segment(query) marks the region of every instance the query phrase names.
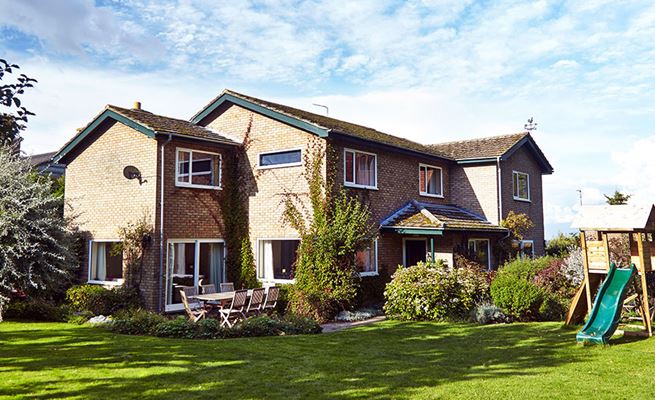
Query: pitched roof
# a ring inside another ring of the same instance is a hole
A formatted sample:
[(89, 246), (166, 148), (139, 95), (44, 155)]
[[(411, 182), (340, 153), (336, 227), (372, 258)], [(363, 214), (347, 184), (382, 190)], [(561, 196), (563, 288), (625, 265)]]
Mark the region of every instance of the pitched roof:
[(455, 159), (469, 159), (499, 157), (503, 155), (521, 140), (530, 134), (526, 132), (513, 134), (496, 136), (441, 143), (429, 145), (429, 147), (448, 155)]
[(400, 209), (392, 214), (381, 223), (381, 228), (410, 229), (434, 229), (446, 231), (459, 230), (475, 231), (506, 232), (506, 228), (493, 224), (481, 216), (463, 208), (455, 205), (440, 205), (415, 201), (411, 201)]
[(651, 203), (646, 205), (598, 205), (582, 206), (573, 221), (571, 227), (576, 228), (590, 230), (596, 229), (601, 230), (628, 231), (637, 230), (651, 230), (655, 229), (655, 207)]
[(150, 137), (155, 137), (158, 135), (166, 135), (170, 134), (179, 137), (209, 141), (229, 145), (238, 145), (240, 144), (207, 128), (200, 126), (188, 121), (163, 116), (139, 109), (128, 109), (112, 105), (107, 105), (104, 110), (95, 117), (58, 151), (52, 158), (54, 162), (58, 162), (68, 154), (76, 147), (92, 132), (103, 122), (109, 119), (120, 122), (129, 126)]
[(216, 142), (223, 142), (227, 144), (236, 144), (236, 142), (205, 127), (194, 124), (188, 121), (159, 115), (140, 109), (128, 109), (112, 105), (107, 105), (107, 109), (112, 110), (125, 117), (130, 119), (151, 130), (156, 133), (166, 134), (170, 133), (183, 136), (209, 140)]
[(55, 152), (48, 152), (50, 153), (45, 153), (32, 155), (28, 157), (31, 166), (35, 167), (39, 166), (43, 164), (50, 164), (51, 160), (51, 158), (57, 153)]
[(452, 159), (442, 152), (429, 146), (396, 136), (385, 133), (369, 127), (336, 119), (280, 104), (249, 96), (226, 89), (218, 96), (214, 99), (191, 119), (194, 122), (198, 123), (225, 100), (229, 101), (230, 97), (240, 99), (260, 106), (264, 108), (301, 121), (307, 123), (311, 124), (328, 132), (332, 132), (346, 136), (353, 137), (427, 155), (447, 159)]

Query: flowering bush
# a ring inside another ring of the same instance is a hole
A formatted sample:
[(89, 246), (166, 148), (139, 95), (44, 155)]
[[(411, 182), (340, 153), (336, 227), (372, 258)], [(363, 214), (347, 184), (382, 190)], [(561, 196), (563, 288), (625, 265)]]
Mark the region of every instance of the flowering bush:
[(584, 278), (584, 271), (583, 262), (582, 251), (580, 247), (570, 248), (568, 256), (564, 260), (564, 264), (562, 270), (562, 274), (570, 281), (573, 286), (580, 286)]
[(402, 320), (445, 320), (466, 318), (477, 303), (485, 299), (488, 294), (488, 286), (484, 272), (473, 268), (448, 268), (442, 261), (433, 264), (421, 263), (407, 268), (399, 267), (386, 287), (385, 294), (386, 301), (384, 309), (388, 316)]

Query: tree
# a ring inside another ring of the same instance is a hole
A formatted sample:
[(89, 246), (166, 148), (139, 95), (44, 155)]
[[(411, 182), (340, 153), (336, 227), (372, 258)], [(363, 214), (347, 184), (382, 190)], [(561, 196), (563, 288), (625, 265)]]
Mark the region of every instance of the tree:
[(19, 291), (30, 293), (57, 289), (68, 283), (71, 273), (76, 266), (75, 239), (68, 220), (64, 219), (60, 212), (63, 199), (52, 194), (51, 185), (35, 178), (29, 162), (16, 156), (7, 147), (0, 147), (0, 224), (0, 322), (2, 318), (2, 310), (14, 292)]
[(496, 250), (497, 251), (499, 260), (505, 261), (516, 257), (519, 251), (518, 244), (523, 239), (525, 235), (534, 225), (531, 219), (525, 213), (517, 213), (510, 210), (505, 219), (499, 224), (509, 230), (509, 236), (504, 240), (498, 242)]
[(334, 191), (329, 171), (327, 180), (323, 179), (322, 170), (326, 152), (315, 142), (315, 147), (306, 153), (305, 160), (305, 177), (309, 184), (309, 200), (310, 210), (306, 210), (299, 196), (294, 193), (287, 193), (283, 201), (285, 208), (284, 221), (297, 230), (301, 238), (294, 273), (296, 283), (291, 294), (290, 308), (293, 313), (312, 317), (320, 321), (331, 320), (339, 310), (348, 307), (356, 297), (360, 282), (355, 260), (357, 251), (364, 250), (370, 246), (376, 235), (374, 226), (370, 221), (371, 215), (369, 209), (358, 198), (348, 195), (344, 190)]
[(633, 196), (631, 195), (624, 194), (615, 189), (614, 195), (610, 196), (604, 194), (607, 204), (612, 205), (624, 205), (628, 203), (628, 200)]
[[(24, 107), (19, 97), (24, 94), (26, 88), (30, 88), (38, 81), (28, 77), (24, 74), (20, 74), (15, 82), (0, 85), (0, 104), (9, 109), (9, 112), (2, 112), (0, 115), (0, 146), (14, 146), (13, 150), (16, 151), (20, 140), (20, 132), (26, 128), (26, 124), (29, 116), (35, 115)], [(18, 65), (8, 63), (5, 59), (0, 59), (0, 81), (6, 76), (4, 75), (13, 73), (15, 69), (19, 69)]]

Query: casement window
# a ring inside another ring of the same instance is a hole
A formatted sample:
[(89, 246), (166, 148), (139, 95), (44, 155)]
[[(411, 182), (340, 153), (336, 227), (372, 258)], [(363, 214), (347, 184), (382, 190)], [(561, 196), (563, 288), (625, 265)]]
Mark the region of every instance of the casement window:
[(123, 275), (123, 258), (122, 253), (116, 254), (114, 247), (120, 241), (90, 241), (89, 268), (88, 282), (102, 284), (119, 285), (124, 282)]
[(534, 241), (532, 240), (522, 240), (520, 241), (519, 242), (519, 253), (518, 251), (519, 258), (523, 259), (528, 258), (533, 258), (534, 256)]
[(419, 164), (419, 189), (420, 195), (432, 197), (443, 197), (443, 176), (442, 169), (438, 167), (423, 164)]
[(299, 166), (302, 165), (301, 158), (301, 149), (292, 149), (290, 150), (286, 150), (274, 152), (262, 153), (259, 154), (259, 169)]
[(355, 264), (359, 272), (360, 276), (373, 276), (378, 275), (377, 254), (377, 240), (374, 240), (368, 248), (364, 250), (358, 251), (355, 256)]
[(298, 248), (300, 243), (300, 239), (258, 239), (258, 278), (264, 281), (275, 282), (292, 282), (293, 278), (293, 271), (296, 261)]
[(202, 151), (178, 148), (176, 156), (176, 186), (200, 188), (217, 189), (221, 189), (221, 158), (220, 154)]
[(529, 174), (517, 171), (513, 171), (513, 198), (516, 200), (526, 201), (530, 201), (530, 183)]
[(193, 287), (197, 290), (200, 284), (214, 284), (218, 290), (220, 283), (225, 282), (226, 275), (224, 266), (225, 252), (225, 245), (223, 239), (172, 239), (167, 242), (166, 296), (166, 311), (182, 310), (182, 305), (180, 291), (185, 287)]
[(490, 251), (490, 239), (468, 239), (468, 248), (469, 254), (473, 259), (473, 260), (486, 267), (487, 270), (490, 270), (491, 266)]
[(373, 189), (377, 189), (377, 178), (376, 174), (377, 166), (377, 158), (376, 154), (363, 152), (349, 149), (344, 149), (344, 186)]

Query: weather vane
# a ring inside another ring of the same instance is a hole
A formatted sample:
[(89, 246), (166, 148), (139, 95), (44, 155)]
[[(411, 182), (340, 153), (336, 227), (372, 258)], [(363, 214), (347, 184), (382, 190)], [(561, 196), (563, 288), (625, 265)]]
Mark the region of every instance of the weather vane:
[(527, 120), (529, 121), (525, 124), (524, 125), (524, 129), (529, 132), (533, 132), (532, 131), (537, 129), (537, 125), (539, 125), (535, 122), (533, 117), (531, 117)]

